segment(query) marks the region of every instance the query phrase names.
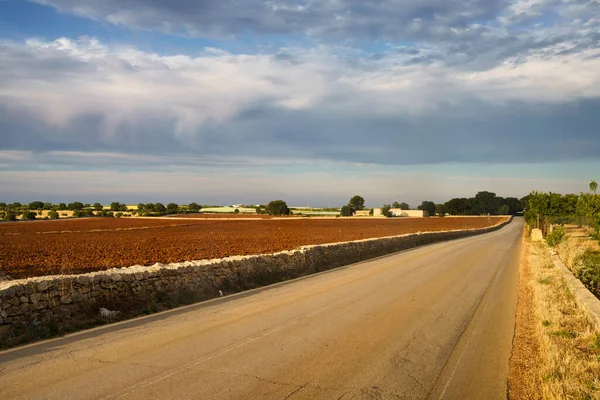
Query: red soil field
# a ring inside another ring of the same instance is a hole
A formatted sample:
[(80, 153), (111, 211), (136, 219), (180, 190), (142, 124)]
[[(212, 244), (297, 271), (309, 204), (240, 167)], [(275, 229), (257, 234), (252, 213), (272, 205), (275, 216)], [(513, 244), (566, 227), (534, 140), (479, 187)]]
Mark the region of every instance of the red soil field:
[(82, 273), (140, 264), (147, 265), (231, 256), (267, 253), (293, 249), (303, 245), (328, 243), (420, 232), (487, 227), (502, 222), (506, 217), (446, 217), (440, 218), (351, 219), (269, 219), (216, 221), (197, 219), (131, 219), (101, 218), (8, 223), (0, 223), (0, 274), (6, 274), (14, 279), (43, 275)]

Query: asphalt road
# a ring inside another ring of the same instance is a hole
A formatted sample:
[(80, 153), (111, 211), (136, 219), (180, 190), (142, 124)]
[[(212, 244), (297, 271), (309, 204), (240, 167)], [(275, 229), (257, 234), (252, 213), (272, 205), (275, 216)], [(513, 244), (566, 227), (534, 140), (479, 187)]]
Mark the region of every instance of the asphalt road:
[(5, 399), (286, 399), (417, 399), (436, 398), (459, 399), (506, 399), (508, 365), (514, 328), (522, 222), (516, 220), (499, 231), (474, 237), (427, 246), (286, 283), (92, 330), (0, 353), (0, 398)]

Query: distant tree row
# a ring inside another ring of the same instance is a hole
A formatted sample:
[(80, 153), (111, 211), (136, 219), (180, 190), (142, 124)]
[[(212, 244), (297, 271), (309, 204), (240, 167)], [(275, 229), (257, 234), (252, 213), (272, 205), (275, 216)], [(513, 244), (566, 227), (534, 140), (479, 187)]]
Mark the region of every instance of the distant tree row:
[[(486, 191), (481, 191), (471, 198), (455, 198), (450, 200), (443, 204), (437, 204), (432, 201), (423, 201), (416, 209), (426, 211), (429, 216), (437, 215), (442, 216), (449, 214), (452, 215), (512, 215), (523, 211), (524, 205), (523, 201), (513, 197), (504, 198), (496, 195), (495, 193)], [(356, 211), (364, 209), (364, 199), (360, 196), (356, 195), (351, 199), (349, 203), (341, 208), (341, 216), (352, 216)], [(410, 210), (410, 205), (404, 202), (400, 203), (396, 201), (391, 204), (385, 204), (381, 207), (381, 211), (384, 216), (392, 216), (391, 209), (395, 209)]]
[(133, 215), (137, 214), (144, 215), (162, 215), (182, 213), (196, 213), (201, 210), (201, 206), (197, 203), (193, 202), (186, 206), (180, 206), (175, 203), (170, 203), (165, 206), (161, 203), (138, 204), (137, 210), (129, 210), (126, 204), (118, 202), (112, 202), (107, 210), (102, 204), (97, 202), (92, 205), (79, 202), (54, 204), (47, 202), (35, 201), (28, 204), (23, 204), (16, 202), (8, 204), (0, 201), (0, 219), (8, 221), (15, 221), (19, 215), (22, 219), (31, 220), (38, 218), (42, 210), (49, 210), (46, 219), (58, 219), (59, 215), (58, 211), (73, 211), (72, 217), (119, 217), (128, 215), (123, 212), (127, 212)]

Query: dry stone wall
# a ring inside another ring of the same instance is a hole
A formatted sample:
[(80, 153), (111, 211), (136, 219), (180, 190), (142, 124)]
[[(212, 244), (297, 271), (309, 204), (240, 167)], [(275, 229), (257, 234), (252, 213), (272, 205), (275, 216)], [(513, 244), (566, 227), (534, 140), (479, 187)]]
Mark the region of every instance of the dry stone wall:
[(129, 316), (217, 297), (221, 293), (228, 294), (258, 287), (350, 264), (422, 245), (484, 233), (497, 230), (510, 221), (490, 228), (458, 231), (413, 234), (332, 244), (305, 246), (295, 250), (265, 255), (228, 257), (223, 259), (193, 261), (164, 265), (159, 263), (149, 267), (136, 266), (86, 274), (39, 277), (0, 283), (0, 345), (10, 345), (28, 337), (47, 337), (61, 332), (103, 322), (99, 312), (102, 308), (119, 312), (121, 317)]

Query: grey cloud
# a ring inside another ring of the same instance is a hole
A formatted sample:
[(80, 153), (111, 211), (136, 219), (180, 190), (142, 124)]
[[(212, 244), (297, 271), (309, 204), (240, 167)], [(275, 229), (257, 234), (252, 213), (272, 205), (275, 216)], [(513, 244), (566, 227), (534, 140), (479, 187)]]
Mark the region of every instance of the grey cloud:
[[(287, 111), (269, 107), (245, 111), (227, 124), (204, 125), (195, 137), (183, 143), (173, 136), (172, 131), (160, 126), (160, 120), (120, 127), (113, 140), (100, 140), (101, 135), (95, 131), (102, 122), (100, 116), (97, 120), (76, 121), (61, 130), (33, 129), (25, 123), (26, 117), (13, 121), (11, 130), (5, 130), (7, 115), (0, 112), (0, 121), (4, 121), (0, 136), (4, 149), (35, 151), (59, 151), (118, 152), (132, 155), (131, 160), (117, 159), (106, 164), (94, 165), (94, 159), (89, 160), (91, 168), (102, 166), (112, 169), (135, 167), (139, 169), (155, 166), (165, 166), (172, 162), (181, 167), (194, 166), (197, 158), (211, 160), (266, 158), (316, 159), (389, 165), (433, 164), (451, 162), (474, 163), (518, 163), (591, 159), (600, 160), (600, 143), (597, 139), (597, 128), (600, 124), (600, 100), (584, 100), (570, 104), (529, 106), (516, 103), (500, 107), (492, 107), (483, 103), (462, 104), (430, 115), (420, 117), (357, 115), (326, 113), (317, 110)], [(142, 155), (167, 157), (167, 162), (162, 159), (139, 159)]]
[[(453, 65), (467, 63), (469, 68), (484, 68), (515, 56), (524, 56), (557, 43), (575, 42), (577, 48), (598, 47), (597, 33), (599, 21), (592, 18), (599, 13), (600, 2), (579, 0), (551, 0), (537, 2), (530, 6), (528, 2), (501, 0), (383, 0), (374, 1), (352, 0), (279, 0), (269, 1), (251, 0), (239, 2), (234, 0), (212, 1), (179, 0), (175, 1), (109, 0), (100, 2), (93, 0), (31, 0), (53, 7), (57, 10), (136, 29), (156, 30), (172, 34), (199, 37), (238, 37), (244, 35), (299, 35), (324, 43), (341, 42), (357, 45), (366, 41), (411, 42), (418, 46), (426, 44), (434, 45), (443, 56), (435, 59), (445, 61)], [(432, 63), (432, 57), (422, 55), (405, 60), (407, 64)], [(534, 27), (534, 23), (542, 23), (542, 28)], [(376, 54), (375, 58), (383, 58), (385, 54)]]

